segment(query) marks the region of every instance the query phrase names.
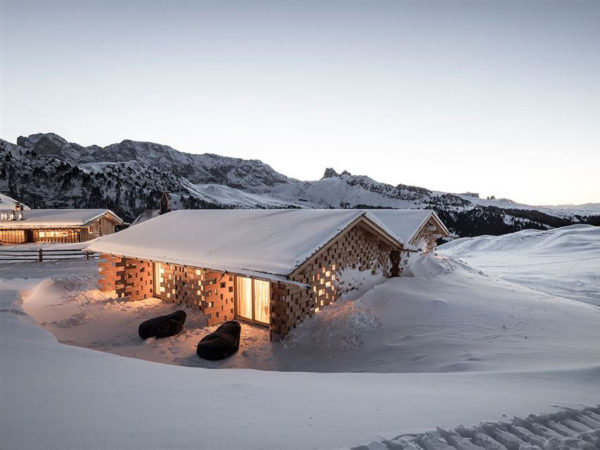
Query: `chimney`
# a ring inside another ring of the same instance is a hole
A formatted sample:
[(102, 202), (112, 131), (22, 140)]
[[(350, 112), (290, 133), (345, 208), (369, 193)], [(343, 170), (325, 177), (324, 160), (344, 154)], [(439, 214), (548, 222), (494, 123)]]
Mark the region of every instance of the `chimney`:
[(23, 220), (23, 203), (22, 205), (19, 201), (15, 202), (13, 216), (14, 218), (11, 220)]
[(159, 210), (160, 208), (159, 214), (164, 214), (170, 212), (168, 192), (163, 192), (162, 195), (160, 202), (160, 205)]

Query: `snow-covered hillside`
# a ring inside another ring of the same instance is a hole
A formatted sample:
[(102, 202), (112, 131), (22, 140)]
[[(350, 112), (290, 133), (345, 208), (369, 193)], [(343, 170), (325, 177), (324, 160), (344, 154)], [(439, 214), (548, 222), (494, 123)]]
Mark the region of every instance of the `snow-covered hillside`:
[(439, 252), (477, 267), (487, 273), (505, 280), (518, 283), (539, 291), (560, 295), (564, 297), (600, 306), (600, 227), (585, 225), (574, 225), (546, 231), (526, 230), (502, 236), (481, 236), (456, 240), (438, 247)]
[(211, 154), (186, 154), (164, 145), (127, 140), (104, 147), (94, 146), (85, 147), (69, 142), (56, 134), (48, 133), (18, 138), (17, 145), (0, 140), (0, 192), (8, 193), (33, 207), (104, 207), (112, 209), (127, 220), (132, 221), (144, 210), (156, 209), (163, 190), (171, 193), (171, 206), (176, 209), (189, 208), (422, 208), (434, 208), (452, 231), (462, 236), (505, 233), (527, 228), (543, 229), (583, 222), (600, 223), (600, 204), (583, 205), (581, 209), (565, 207), (535, 207), (517, 204), (509, 200), (485, 200), (470, 196), (444, 193), (413, 186), (384, 184), (365, 176), (326, 169), (322, 179), (314, 181), (299, 181), (278, 173), (261, 161), (232, 158)]

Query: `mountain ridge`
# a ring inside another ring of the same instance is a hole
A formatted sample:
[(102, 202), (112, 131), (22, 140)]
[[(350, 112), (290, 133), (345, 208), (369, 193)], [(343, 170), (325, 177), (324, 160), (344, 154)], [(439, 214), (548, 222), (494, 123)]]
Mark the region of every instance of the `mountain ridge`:
[(70, 142), (55, 133), (37, 133), (18, 137), (16, 144), (0, 139), (0, 191), (17, 198), (33, 207), (107, 207), (131, 221), (145, 209), (155, 209), (162, 191), (170, 192), (174, 208), (231, 208), (248, 207), (271, 208), (430, 208), (435, 210), (454, 232), (462, 236), (482, 234), (501, 234), (525, 228), (548, 228), (579, 223), (600, 224), (600, 204), (585, 205), (581, 212), (575, 206), (552, 207), (537, 207), (519, 204), (507, 199), (482, 199), (464, 194), (445, 193), (415, 186), (380, 183), (365, 175), (353, 175), (346, 171), (339, 173), (332, 168), (325, 169), (323, 178), (313, 181), (302, 181), (283, 175), (262, 161), (228, 157), (209, 153), (199, 154), (184, 153), (165, 145), (126, 139), (103, 147), (95, 145), (85, 146)]

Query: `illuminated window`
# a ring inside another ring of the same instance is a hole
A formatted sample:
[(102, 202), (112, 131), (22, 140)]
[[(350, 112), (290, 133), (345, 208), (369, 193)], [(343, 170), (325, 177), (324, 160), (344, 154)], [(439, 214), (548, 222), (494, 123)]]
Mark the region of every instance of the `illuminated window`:
[(270, 282), (259, 280), (255, 280), (245, 277), (236, 277), (236, 312), (238, 316), (261, 323), (268, 324), (270, 321)]

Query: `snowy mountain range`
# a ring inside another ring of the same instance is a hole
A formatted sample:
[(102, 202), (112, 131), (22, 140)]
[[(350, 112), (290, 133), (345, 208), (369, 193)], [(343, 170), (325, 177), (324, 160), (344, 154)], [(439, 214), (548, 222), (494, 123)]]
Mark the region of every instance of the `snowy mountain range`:
[(162, 191), (170, 193), (173, 208), (371, 208), (431, 208), (436, 210), (452, 231), (462, 236), (485, 234), (501, 234), (527, 228), (542, 229), (578, 223), (600, 224), (600, 204), (537, 207), (519, 204), (506, 199), (482, 199), (466, 194), (452, 194), (399, 184), (395, 186), (378, 182), (368, 177), (327, 169), (321, 179), (316, 181), (300, 181), (276, 172), (269, 165), (257, 160), (246, 160), (210, 154), (188, 154), (160, 144), (127, 140), (104, 147), (94, 145), (87, 147), (72, 143), (53, 133), (41, 133), (18, 138), (16, 145), (0, 139), (0, 192), (20, 200), (33, 208), (50, 207), (109, 207), (130, 222), (144, 210), (157, 208)]

